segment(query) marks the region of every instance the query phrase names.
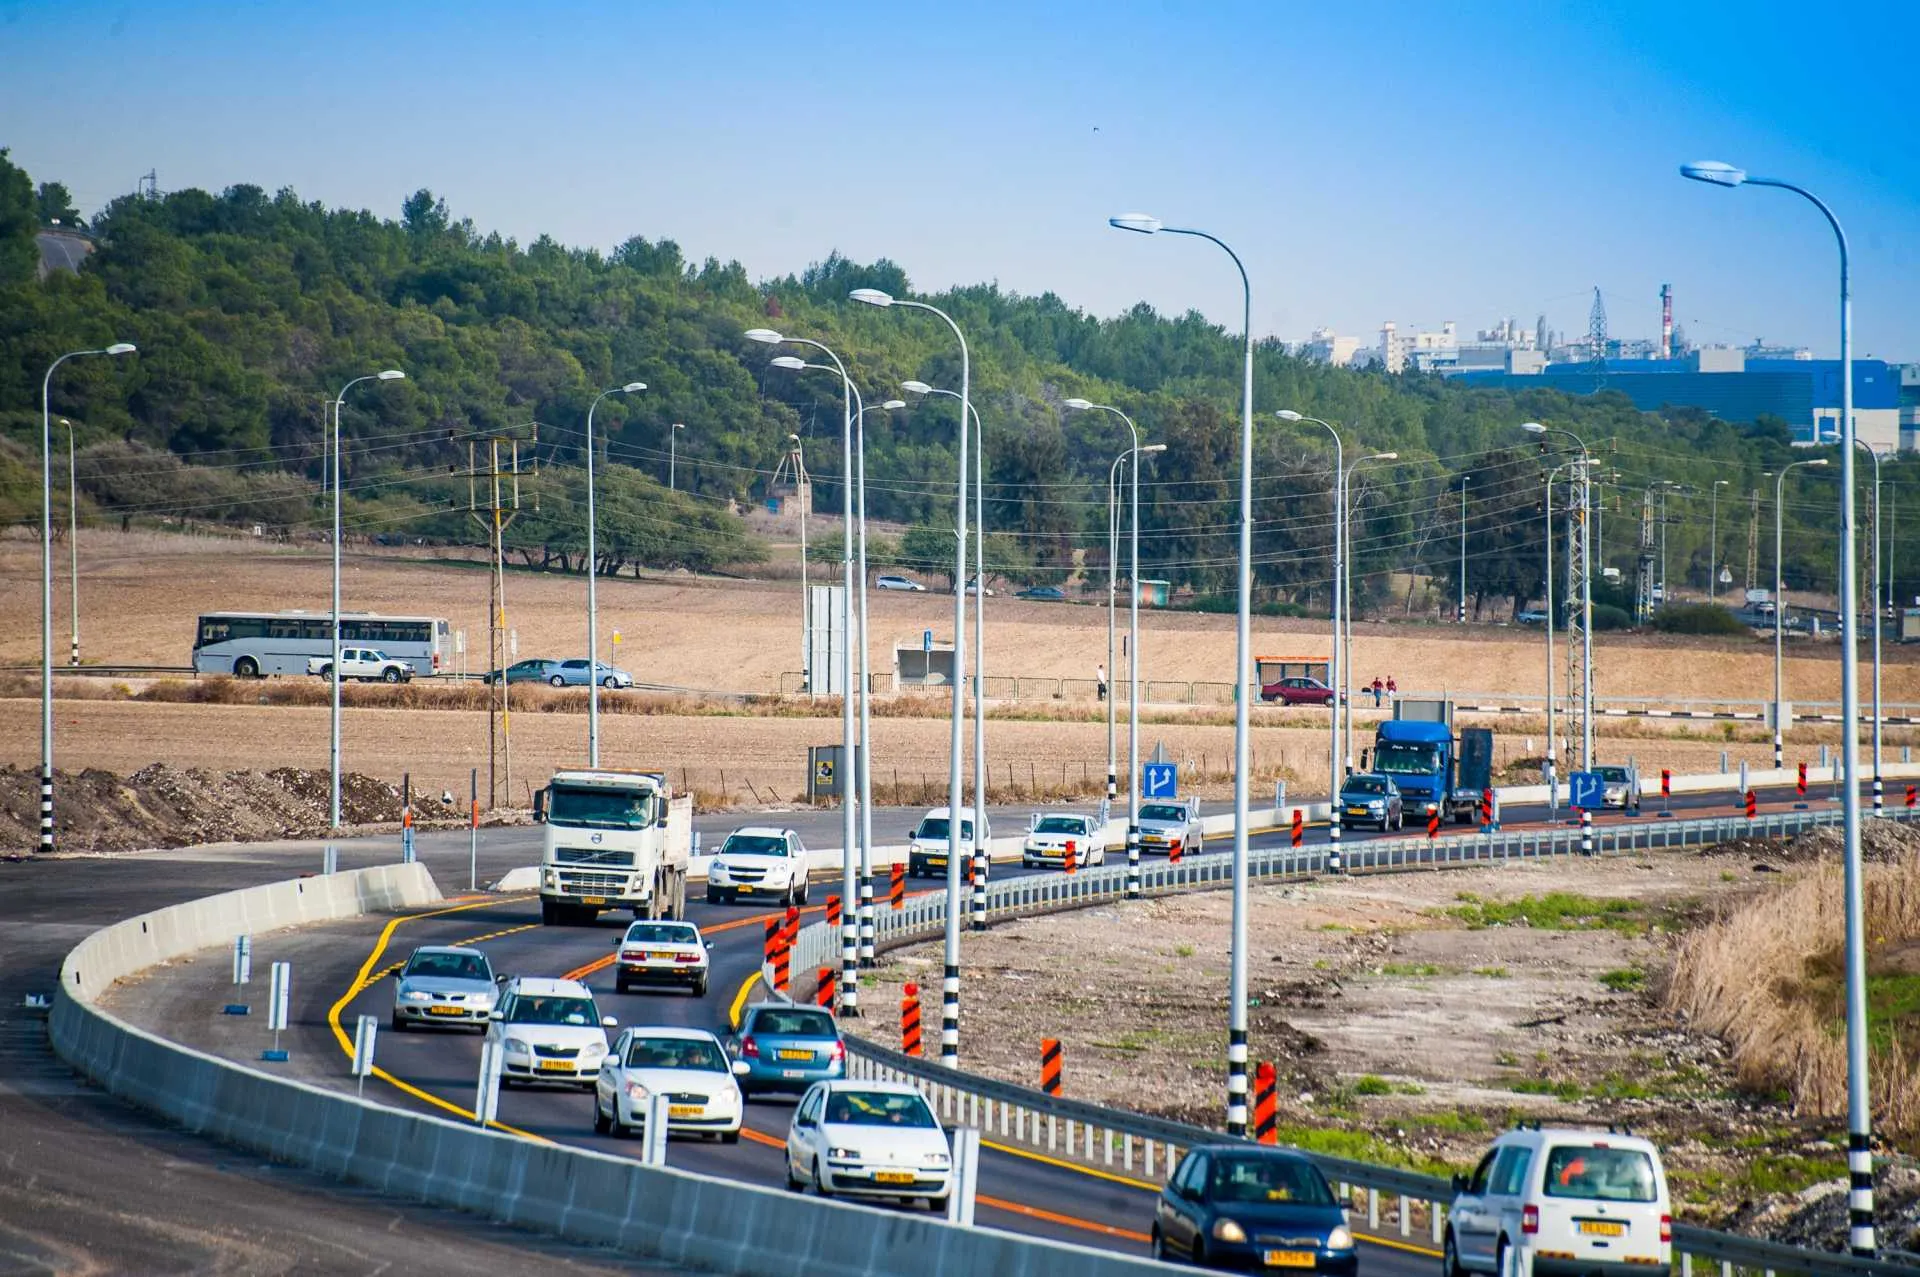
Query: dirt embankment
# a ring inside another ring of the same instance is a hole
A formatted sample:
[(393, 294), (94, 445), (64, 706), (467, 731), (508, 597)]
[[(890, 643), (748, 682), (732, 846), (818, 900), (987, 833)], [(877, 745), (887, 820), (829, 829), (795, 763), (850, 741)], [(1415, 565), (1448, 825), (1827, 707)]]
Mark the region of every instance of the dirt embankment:
[[(155, 764), (123, 777), (99, 769), (55, 773), (58, 850), (67, 853), (126, 851), (223, 842), (323, 836), (330, 824), (330, 776), (327, 772), (296, 769), (217, 771)], [(37, 771), (0, 766), (0, 854), (25, 853), (37, 846), (40, 813)], [(358, 773), (345, 773), (341, 779), (342, 821), (354, 825), (399, 821), (402, 812), (398, 789)]]

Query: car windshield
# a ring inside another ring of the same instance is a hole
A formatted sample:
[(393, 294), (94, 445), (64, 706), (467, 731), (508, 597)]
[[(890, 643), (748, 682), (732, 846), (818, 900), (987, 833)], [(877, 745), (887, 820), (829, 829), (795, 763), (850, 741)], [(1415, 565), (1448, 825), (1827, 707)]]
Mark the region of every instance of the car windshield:
[(1640, 1149), (1578, 1145), (1554, 1147), (1550, 1150), (1546, 1166), (1544, 1190), (1547, 1196), (1607, 1201), (1650, 1202), (1657, 1200), (1656, 1182), (1651, 1159)]
[(747, 855), (784, 857), (788, 854), (786, 838), (779, 835), (736, 834), (728, 835), (720, 850), (720, 855)]
[(1323, 1176), (1311, 1164), (1286, 1158), (1268, 1157), (1226, 1157), (1215, 1160), (1208, 1194), (1214, 1202), (1256, 1203), (1289, 1203), (1318, 1206), (1331, 1205), (1333, 1198)]
[[(943, 841), (949, 837), (949, 820), (943, 817), (928, 817), (923, 819), (914, 837), (924, 840)], [(961, 841), (970, 842), (973, 836), (973, 821), (963, 818), (961, 825)]]
[(516, 998), (511, 1011), (506, 1018), (511, 1024), (558, 1025), (584, 1027), (596, 1025), (598, 1021), (594, 1004), (590, 999), (565, 995), (523, 995)]
[(833, 1124), (932, 1129), (937, 1125), (923, 1098), (917, 1094), (868, 1091), (840, 1091), (832, 1094), (827, 1103), (824, 1120)]
[(648, 922), (631, 924), (624, 939), (630, 943), (669, 944), (699, 944), (700, 937), (696, 929), (688, 924)]
[(1188, 810), (1183, 806), (1159, 804), (1150, 804), (1140, 809), (1140, 818), (1144, 820), (1174, 823), (1184, 823), (1188, 818)]
[(838, 1036), (832, 1018), (823, 1012), (800, 1009), (770, 1008), (756, 1012), (748, 1032), (771, 1036), (832, 1039)]
[(633, 1068), (677, 1069), (714, 1072), (727, 1072), (729, 1066), (716, 1043), (705, 1039), (657, 1038), (636, 1038), (631, 1042), (625, 1058), (626, 1067)]
[(551, 791), (548, 820), (553, 825), (606, 829), (645, 829), (654, 822), (655, 795), (651, 790), (640, 792), (563, 787), (556, 784)]
[(1359, 777), (1348, 780), (1343, 787), (1343, 793), (1349, 793), (1369, 795), (1380, 795), (1386, 793), (1386, 785), (1383, 780), (1372, 777)]
[(492, 977), (485, 959), (477, 954), (416, 952), (410, 959), (403, 973), (404, 977), (426, 977), (488, 981)]
[(1431, 774), (1438, 768), (1438, 751), (1434, 745), (1408, 742), (1382, 742), (1378, 745), (1374, 762), (1376, 769), (1382, 773), (1417, 775)]
[(1602, 766), (1595, 769), (1602, 781), (1609, 783), (1624, 783), (1629, 779), (1627, 771), (1624, 767), (1614, 766)]
[(1086, 823), (1081, 817), (1049, 816), (1041, 819), (1035, 827), (1035, 833), (1058, 833), (1079, 835), (1086, 833)]

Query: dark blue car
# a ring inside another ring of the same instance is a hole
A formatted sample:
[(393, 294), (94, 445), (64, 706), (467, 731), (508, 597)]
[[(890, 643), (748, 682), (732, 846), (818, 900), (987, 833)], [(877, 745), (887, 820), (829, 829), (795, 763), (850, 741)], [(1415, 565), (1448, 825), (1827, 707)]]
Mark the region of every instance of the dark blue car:
[(1352, 1277), (1358, 1268), (1353, 1236), (1324, 1176), (1305, 1155), (1292, 1150), (1237, 1143), (1193, 1148), (1187, 1153), (1161, 1193), (1151, 1234), (1154, 1256), (1164, 1260), (1185, 1260), (1209, 1268), (1246, 1271), (1290, 1269)]

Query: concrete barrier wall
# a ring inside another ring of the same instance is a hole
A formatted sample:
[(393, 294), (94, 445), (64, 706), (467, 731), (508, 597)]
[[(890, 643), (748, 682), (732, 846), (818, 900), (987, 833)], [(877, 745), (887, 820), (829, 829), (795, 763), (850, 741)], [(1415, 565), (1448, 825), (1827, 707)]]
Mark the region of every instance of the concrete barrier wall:
[(931, 1272), (1019, 1277), (1131, 1277), (1167, 1271), (1150, 1261), (982, 1229), (962, 1229), (925, 1215), (873, 1211), (497, 1133), (434, 1117), (412, 1115), (338, 1092), (284, 1079), (166, 1041), (99, 1010), (92, 1001), (115, 981), (159, 961), (230, 942), (233, 935), (380, 910), (433, 904), (441, 896), (422, 866), (415, 863), (280, 883), (200, 900), (122, 922), (90, 936), (65, 959), (51, 1019), (52, 1044), (62, 1059), (112, 1092), (200, 1134), (387, 1191), (581, 1241), (717, 1271), (760, 1277), (826, 1272), (912, 1277)]

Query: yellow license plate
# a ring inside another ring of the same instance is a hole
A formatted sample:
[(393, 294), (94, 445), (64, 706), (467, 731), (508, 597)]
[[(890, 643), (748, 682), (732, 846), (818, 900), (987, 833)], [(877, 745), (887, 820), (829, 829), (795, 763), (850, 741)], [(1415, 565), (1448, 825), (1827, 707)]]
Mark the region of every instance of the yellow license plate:
[(1312, 1268), (1315, 1264), (1315, 1253), (1310, 1251), (1280, 1250), (1268, 1250), (1263, 1253), (1263, 1261), (1267, 1266), (1293, 1268)]
[(697, 1105), (671, 1105), (668, 1110), (670, 1118), (691, 1118), (700, 1116), (703, 1110), (703, 1106)]
[(809, 1051), (785, 1049), (776, 1051), (776, 1058), (784, 1060), (812, 1060), (814, 1052)]
[(575, 1067), (573, 1061), (559, 1060), (542, 1060), (538, 1062), (538, 1070), (557, 1072), (573, 1072)]
[(582, 904), (595, 905), (604, 905), (606, 902), (605, 898), (600, 896), (586, 896), (582, 898)]
[(947, 860), (944, 856), (939, 858), (929, 858), (928, 862), (931, 867), (940, 868), (944, 868), (947, 864)]
[(446, 1005), (432, 1005), (428, 1009), (430, 1015), (458, 1015), (463, 1014), (463, 1008)]
[(1625, 1225), (1617, 1222), (1594, 1220), (1581, 1220), (1578, 1225), (1579, 1231), (1586, 1235), (1613, 1237), (1625, 1236), (1626, 1231)]
[(752, 886), (748, 885), (741, 885), (736, 888), (739, 894), (750, 894), (756, 889)]
[(874, 1182), (888, 1184), (911, 1184), (915, 1178), (914, 1173), (909, 1171), (879, 1171), (874, 1174)]

